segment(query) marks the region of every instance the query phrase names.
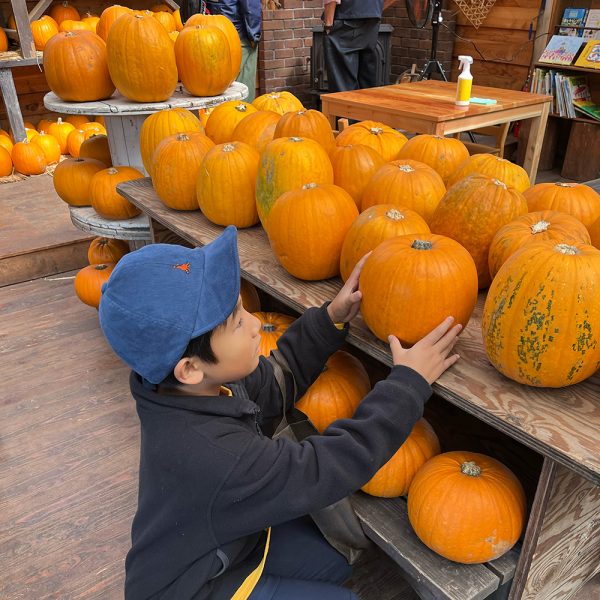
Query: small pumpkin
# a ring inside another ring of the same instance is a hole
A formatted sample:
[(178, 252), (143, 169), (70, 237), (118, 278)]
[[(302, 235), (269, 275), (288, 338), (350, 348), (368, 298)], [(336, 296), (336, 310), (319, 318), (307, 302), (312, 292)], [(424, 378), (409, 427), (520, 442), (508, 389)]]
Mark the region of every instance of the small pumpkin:
[(358, 211), (350, 195), (341, 188), (332, 184), (318, 184), (311, 182), (299, 188), (284, 193), (278, 198), (269, 214), (267, 231), (271, 247), (277, 259), (289, 273), (300, 279), (307, 280), (317, 280), (329, 278), (339, 274), (340, 257), (343, 242), (350, 227), (358, 215)]
[(203, 160), (198, 173), (196, 184), (196, 198), (201, 211), (213, 223), (224, 226), (233, 225), (239, 228), (249, 227), (256, 224), (259, 220), (256, 206), (255, 185), (260, 156), (254, 148), (242, 142), (233, 142), (218, 145), (209, 150)]
[(232, 140), (243, 142), (255, 148), (260, 154), (268, 144), (273, 139), (276, 126), (281, 116), (272, 111), (257, 111), (249, 114), (245, 117), (236, 125), (232, 135)]
[(205, 130), (208, 137), (212, 139), (215, 144), (225, 143), (233, 139), (233, 133), (237, 125), (248, 115), (256, 112), (255, 108), (252, 104), (239, 100), (230, 100), (222, 103), (215, 107), (209, 115)]
[(371, 389), (369, 377), (362, 363), (355, 357), (345, 351), (338, 351), (329, 358), (323, 371), (306, 392), (302, 398), (296, 402), (296, 407), (308, 416), (318, 431), (322, 433), (332, 423), (338, 419), (351, 418), (361, 401)]
[(283, 91), (279, 92), (272, 92), (261, 95), (255, 98), (252, 103), (257, 110), (268, 111), (272, 111), (282, 115), (291, 111), (299, 111), (304, 109), (304, 107), (299, 99), (291, 93), (287, 91)]
[(168, 207), (178, 210), (199, 210), (196, 194), (196, 183), (202, 162), (207, 154), (214, 146), (213, 142), (201, 132), (178, 133), (161, 141), (155, 151), (152, 161), (152, 182), (158, 196)]
[(11, 153), (11, 157), (15, 170), (24, 175), (35, 175), (44, 173), (46, 169), (47, 163), (45, 155), (41, 148), (33, 144), (26, 138), (24, 141), (14, 144)]
[(0, 52), (6, 52), (8, 49), (8, 39), (4, 29), (0, 28)]
[(600, 194), (590, 187), (584, 184), (556, 182), (554, 183), (543, 183), (532, 186), (524, 194), (530, 212), (542, 210), (553, 210), (568, 213), (582, 222), (586, 227), (590, 227), (600, 216)]
[(5, 147), (0, 146), (0, 177), (6, 177), (11, 175), (13, 170), (13, 165), (12, 161), (11, 154)]
[(61, 151), (61, 154), (68, 154), (68, 135), (76, 128), (71, 123), (65, 122), (59, 117), (56, 122), (49, 125), (47, 132), (58, 140)]
[(42, 17), (42, 18), (35, 20), (31, 22), (31, 29), (35, 47), (39, 51), (43, 51), (48, 41), (55, 35), (59, 33), (59, 29), (57, 23), (50, 17), (46, 18)]
[(112, 167), (112, 162), (108, 139), (107, 135), (99, 134), (94, 134), (84, 140), (79, 149), (79, 154), (81, 158), (92, 158), (104, 163), (106, 167)]
[(590, 235), (584, 225), (574, 217), (566, 213), (546, 210), (529, 213), (516, 218), (498, 230), (491, 242), (488, 258), (488, 264), (492, 279), (507, 259), (523, 246), (532, 242), (551, 240), (559, 243), (563, 242), (568, 243), (574, 241), (590, 245)]
[(13, 145), (14, 145), (9, 136), (7, 135), (0, 135), (0, 146), (9, 152), (9, 155), (12, 151)]
[(176, 9), (173, 13), (176, 25), (176, 31), (180, 32), (183, 28), (183, 24), (181, 18), (180, 9)]
[(107, 282), (115, 265), (110, 262), (105, 264), (95, 264), (89, 265), (80, 270), (75, 277), (74, 284), (76, 294), (83, 303), (98, 309), (101, 298), (101, 291), (103, 284)]
[(111, 5), (102, 11), (96, 28), (96, 32), (106, 43), (111, 28), (119, 17), (125, 14), (132, 14), (133, 12), (131, 8), (118, 5)]
[(406, 136), (385, 124), (369, 120), (366, 120), (352, 125), (343, 130), (336, 138), (336, 145), (340, 146), (347, 145), (363, 144), (369, 146), (380, 154), (386, 162), (388, 162), (396, 159), (401, 149), (407, 142)]
[(398, 155), (398, 158), (415, 160), (426, 164), (435, 170), (440, 176), (448, 188), (448, 183), (451, 177), (456, 170), (463, 162), (469, 158), (469, 153), (466, 147), (459, 139), (427, 134), (421, 134), (413, 137), (403, 146)]
[(274, 138), (285, 137), (299, 137), (312, 139), (319, 143), (326, 151), (329, 155), (335, 147), (335, 141), (331, 127), (328, 120), (322, 112), (312, 110), (304, 110), (288, 112), (281, 116), (274, 132)]
[(253, 313), (259, 312), (261, 310), (260, 305), (260, 299), (256, 287), (246, 280), (241, 278), (240, 285), (240, 293), (242, 300), (242, 304), (247, 311)]
[(403, 344), (412, 345), (421, 339), (450, 315), (465, 328), (477, 301), (477, 272), (472, 257), (459, 243), (445, 236), (422, 233), (391, 238), (379, 244), (365, 262), (359, 282), (359, 288), (362, 293), (361, 312), (366, 324), (379, 339), (387, 341), (390, 334), (396, 335)]
[(83, 30), (87, 31), (91, 31), (87, 24), (79, 20), (74, 20), (66, 19), (61, 22), (59, 26), (59, 32), (74, 31)]
[(42, 132), (32, 138), (31, 143), (41, 148), (45, 156), (47, 165), (59, 162), (61, 157), (60, 146), (57, 140), (51, 135)]
[(431, 458), (441, 452), (439, 440), (431, 425), (422, 417), (416, 423), (409, 436), (389, 461), (378, 470), (374, 477), (361, 488), (366, 493), (373, 496), (389, 498), (407, 495), (413, 478), (420, 468)]
[(59, 26), (64, 20), (72, 20), (79, 21), (81, 17), (77, 9), (66, 0), (62, 2), (56, 3), (52, 5), (48, 14)]
[(84, 131), (86, 135), (86, 140), (93, 135), (106, 135), (107, 133), (106, 129), (101, 123), (94, 121), (89, 121), (82, 124), (79, 128)]
[(38, 122), (37, 126), (37, 129), (39, 133), (43, 132), (45, 133), (49, 133), (48, 129), (51, 124), (56, 121), (54, 121), (49, 119), (42, 119)]
[(71, 158), (62, 161), (58, 164), (53, 174), (53, 180), (54, 188), (58, 196), (69, 205), (76, 206), (91, 206), (91, 200), (90, 188), (92, 177), (97, 173), (106, 168), (104, 164), (94, 159)]
[(81, 20), (87, 27), (91, 31), (94, 33), (97, 33), (97, 30), (100, 19), (99, 17), (88, 12)]
[(67, 139), (67, 151), (72, 157), (77, 158), (80, 156), (80, 150), (81, 146), (85, 139), (85, 132), (80, 129), (74, 129), (68, 134)]
[(154, 18), (156, 18), (159, 23), (161, 23), (167, 32), (169, 33), (176, 30), (176, 23), (175, 19), (171, 13), (166, 11), (152, 11)]
[(141, 211), (117, 192), (116, 187), (121, 182), (142, 178), (145, 176), (134, 168), (127, 166), (114, 166), (97, 172), (92, 178), (89, 189), (92, 207), (101, 216), (107, 219), (128, 219), (138, 215)]
[(261, 339), (259, 349), (261, 355), (267, 357), (270, 355), (271, 351), (277, 348), (277, 341), (292, 323), (296, 319), (288, 315), (272, 312), (253, 312), (254, 316), (258, 318), (261, 323), (261, 328), (260, 333)]
[(431, 220), (434, 212), (445, 193), (446, 189), (441, 177), (436, 171), (427, 165), (411, 159), (398, 159), (385, 164), (378, 169), (365, 187), (362, 198), (361, 205), (362, 210), (378, 204), (392, 204), (398, 207), (408, 208), (418, 213), (428, 224)]
[(77, 129), (81, 128), (82, 125), (89, 122), (90, 118), (84, 115), (68, 115), (64, 120), (64, 121), (73, 125)]
[(117, 263), (123, 256), (129, 252), (129, 246), (127, 242), (123, 240), (101, 237), (97, 237), (92, 240), (88, 249), (87, 257), (90, 264)]
[(342, 279), (346, 281), (361, 258), (374, 249), (382, 242), (393, 237), (411, 234), (430, 233), (428, 225), (418, 213), (409, 209), (400, 209), (390, 204), (383, 204), (370, 207), (358, 216), (350, 228), (346, 236), (342, 247), (340, 263), (340, 271)]
[(408, 500), (408, 514), (409, 520), (417, 535), (426, 546), (447, 559), (460, 563), (473, 564), (494, 560), (509, 551), (519, 538), (524, 527), (526, 511), (525, 491), (516, 476), (500, 462), (490, 457), (472, 452), (455, 451), (437, 455), (426, 462), (416, 474), (409, 489)]

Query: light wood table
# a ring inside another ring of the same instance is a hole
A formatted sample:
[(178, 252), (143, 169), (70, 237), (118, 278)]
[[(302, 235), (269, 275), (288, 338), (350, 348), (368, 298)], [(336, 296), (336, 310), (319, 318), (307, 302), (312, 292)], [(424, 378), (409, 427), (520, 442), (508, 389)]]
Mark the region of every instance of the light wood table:
[(473, 86), (471, 96), (498, 100), (495, 105), (470, 105), (466, 107), (455, 106), (456, 83), (430, 80), (321, 95), (322, 111), (329, 119), (334, 129), (337, 116), (358, 120), (375, 120), (396, 128), (411, 132), (433, 134), (443, 136), (475, 129), (481, 127), (528, 119), (532, 121), (524, 162), (524, 167), (534, 185), (549, 109), (551, 96), (479, 86)]
[[(434, 384), (434, 391), (445, 400), (510, 438), (533, 450), (541, 465), (535, 477), (535, 492), (522, 549), (512, 564), (491, 567), (503, 576), (495, 580), (496, 588), (514, 575), (510, 599), (564, 600), (600, 570), (600, 373), (582, 383), (564, 389), (545, 389), (523, 386), (504, 377), (491, 366), (484, 353), (480, 330), (483, 297), (482, 293), (472, 319), (461, 335), (457, 348), (462, 359)], [(435, 556), (425, 548), (420, 554), (399, 549), (400, 543), (424, 547), (418, 540), (403, 540), (404, 535), (393, 535), (393, 512), (397, 511), (398, 527), (405, 526), (402, 499), (385, 503), (377, 521), (363, 496), (359, 501), (359, 512), (371, 525), (373, 539), (413, 576), (413, 584), (424, 586), (428, 579), (435, 579), (422, 595), (437, 600), (447, 598), (487, 598), (490, 582), (484, 565), (458, 565)], [(342, 285), (338, 278), (315, 282), (300, 281), (286, 272), (276, 261), (263, 230), (257, 226), (239, 231), (238, 244), (243, 277), (290, 308), (300, 313), (333, 297)], [(150, 217), (154, 240), (199, 246), (213, 241), (224, 229), (209, 222), (199, 211), (180, 212), (169, 209), (158, 198), (148, 178), (119, 184), (118, 191)], [(392, 364), (389, 347), (374, 337), (359, 316), (352, 323), (347, 342), (387, 366)], [(458, 592), (443, 596), (441, 590), (453, 589), (450, 580), (456, 585), (461, 581), (479, 582), (481, 593), (469, 596)], [(441, 560), (444, 564), (433, 574), (432, 565), (439, 565)]]

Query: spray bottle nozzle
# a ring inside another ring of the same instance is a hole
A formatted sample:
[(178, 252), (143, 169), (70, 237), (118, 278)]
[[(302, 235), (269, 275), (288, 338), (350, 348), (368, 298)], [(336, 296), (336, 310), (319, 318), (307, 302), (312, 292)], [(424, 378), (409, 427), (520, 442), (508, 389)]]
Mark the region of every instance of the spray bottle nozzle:
[(464, 69), (466, 65), (470, 65), (473, 64), (473, 59), (471, 56), (465, 55), (459, 55), (458, 58), (460, 64), (459, 69), (459, 70), (463, 70)]

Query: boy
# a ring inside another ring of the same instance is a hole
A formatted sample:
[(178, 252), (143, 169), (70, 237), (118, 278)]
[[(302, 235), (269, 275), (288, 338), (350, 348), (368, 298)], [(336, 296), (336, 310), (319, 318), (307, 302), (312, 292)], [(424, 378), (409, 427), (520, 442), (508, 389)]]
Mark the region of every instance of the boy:
[[(114, 351), (132, 368), (130, 384), (141, 423), (141, 449), (138, 508), (132, 527), (132, 547), (127, 557), (125, 592), (127, 600), (160, 599), (357, 599), (349, 590), (340, 586), (352, 574), (344, 558), (328, 545), (305, 514), (340, 500), (366, 483), (407, 438), (431, 393), (430, 384), (459, 358), (451, 353), (460, 326), (451, 327), (450, 318), (408, 351), (394, 337), (389, 338), (395, 366), (386, 380), (379, 382), (364, 399), (352, 419), (337, 420), (321, 436), (312, 436), (300, 443), (266, 437), (261, 430), (262, 419), (281, 418), (282, 400), (270, 359), (259, 358), (260, 322), (244, 309), (239, 298), (240, 277), (236, 228), (230, 227), (213, 243), (193, 250), (173, 245), (149, 245), (120, 260), (104, 289), (99, 312), (101, 328)], [(279, 340), (278, 348), (294, 377), (298, 399), (320, 373), (328, 357), (342, 346), (350, 321), (359, 311), (358, 279), (364, 258), (331, 303), (307, 310)], [(295, 389), (289, 374), (285, 389)]]

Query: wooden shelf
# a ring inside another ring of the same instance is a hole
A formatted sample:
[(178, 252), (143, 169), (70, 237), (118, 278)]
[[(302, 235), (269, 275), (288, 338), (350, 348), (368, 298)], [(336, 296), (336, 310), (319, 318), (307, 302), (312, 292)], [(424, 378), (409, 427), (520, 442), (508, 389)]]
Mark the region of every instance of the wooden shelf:
[(600, 121), (593, 119), (588, 119), (583, 117), (569, 118), (571, 117), (562, 116), (558, 114), (550, 113), (549, 117), (566, 120), (574, 122), (578, 122), (595, 124), (600, 125)]
[(535, 67), (546, 69), (572, 71), (589, 73), (590, 74), (600, 74), (600, 70), (570, 65), (558, 65), (543, 63), (535, 63)]

